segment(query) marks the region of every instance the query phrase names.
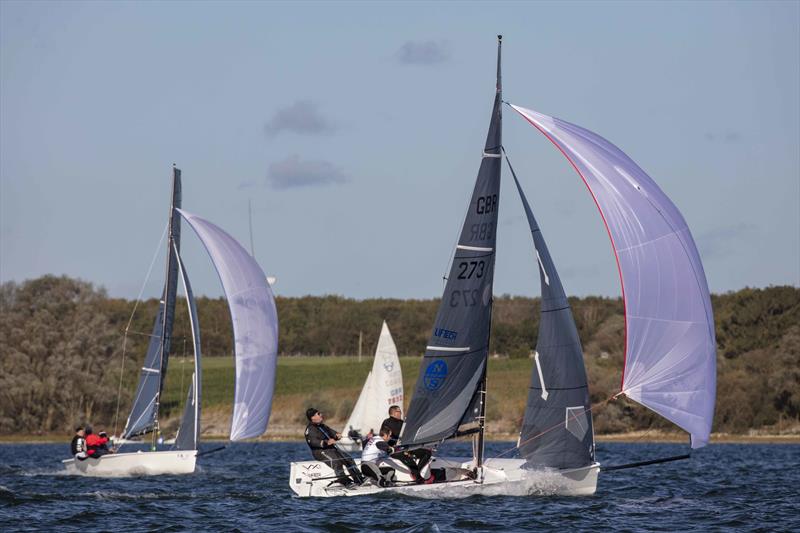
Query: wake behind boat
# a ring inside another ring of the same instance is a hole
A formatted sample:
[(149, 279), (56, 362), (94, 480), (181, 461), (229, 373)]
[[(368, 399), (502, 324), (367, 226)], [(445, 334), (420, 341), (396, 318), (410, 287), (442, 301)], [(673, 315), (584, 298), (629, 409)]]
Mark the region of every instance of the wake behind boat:
[[(108, 454), (97, 457), (66, 459), (63, 463), (68, 473), (93, 476), (188, 474), (195, 471), (200, 431), (201, 379), (201, 351), (199, 323), (195, 301), (187, 273), (180, 256), (180, 218), (185, 219), (196, 233), (206, 249), (220, 277), (228, 303), (234, 332), (236, 377), (235, 400), (230, 439), (234, 441), (258, 436), (266, 431), (271, 409), (277, 359), (278, 324), (274, 297), (262, 269), (236, 240), (214, 224), (180, 209), (181, 195), (181, 172), (174, 167), (168, 233), (167, 262), (165, 284), (130, 414), (122, 435), (122, 444), (149, 434), (152, 438), (151, 450)], [(169, 359), (179, 276), (183, 283), (188, 307), (193, 342), (194, 370), (179, 430), (171, 449), (156, 451), (156, 440), (159, 433), (159, 406)]]
[[(327, 464), (311, 460), (292, 464), (290, 486), (298, 496), (347, 496), (389, 491), (429, 497), (460, 497), (475, 494), (540, 494), (587, 495), (595, 493), (600, 467), (595, 458), (592, 412), (581, 345), (567, 297), (539, 227), (502, 145), (502, 91), (500, 69), (501, 36), (498, 41), (496, 94), (480, 168), (438, 312), (400, 438), (400, 449), (435, 448), (453, 438), (473, 436), (473, 458), (435, 458), (431, 466), (438, 483), (418, 485), (397, 468), (395, 486), (342, 487)], [(626, 317), (625, 365), (620, 393), (669, 419), (691, 434), (691, 448), (703, 447), (708, 441), (713, 416), (716, 382), (716, 348), (710, 299), (702, 264), (688, 228), (678, 210), (651, 178), (613, 144), (581, 127), (516, 106), (511, 106), (561, 150), (589, 188), (608, 230), (617, 259)], [(541, 288), (540, 322), (529, 393), (518, 444), (513, 450), (520, 458), (484, 459), (485, 404), (500, 185), (501, 158), (506, 157), (531, 229)]]

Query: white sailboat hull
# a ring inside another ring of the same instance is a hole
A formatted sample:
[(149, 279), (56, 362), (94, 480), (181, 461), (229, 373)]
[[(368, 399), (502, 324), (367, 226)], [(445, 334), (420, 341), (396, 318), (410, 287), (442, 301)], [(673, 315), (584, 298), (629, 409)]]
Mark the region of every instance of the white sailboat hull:
[[(600, 467), (599, 463), (579, 468), (559, 470), (552, 469), (540, 470), (530, 470), (522, 467), (525, 461), (521, 459), (488, 459), (484, 465), (482, 474), (476, 479), (462, 479), (425, 485), (409, 484), (411, 479), (407, 472), (397, 469), (398, 486), (383, 488), (370, 483), (348, 489), (334, 481), (334, 470), (320, 461), (308, 461), (291, 463), (290, 478), (290, 489), (300, 497), (320, 497), (355, 496), (388, 492), (424, 498), (462, 498), (480, 494), (490, 496), (494, 495), (515, 496), (548, 495), (579, 496), (595, 494)], [(430, 468), (445, 468), (450, 479), (450, 472), (473, 469), (474, 459), (444, 458), (434, 458)]]
[(101, 477), (143, 476), (171, 474), (176, 475), (193, 473), (195, 469), (197, 450), (189, 450), (179, 451), (169, 451), (118, 453), (105, 455), (98, 458), (89, 458), (84, 460), (70, 459), (62, 461), (68, 474)]

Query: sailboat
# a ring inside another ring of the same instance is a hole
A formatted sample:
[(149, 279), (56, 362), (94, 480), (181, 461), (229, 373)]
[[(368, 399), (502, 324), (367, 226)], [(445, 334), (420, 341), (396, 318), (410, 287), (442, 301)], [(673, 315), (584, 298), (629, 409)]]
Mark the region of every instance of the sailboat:
[[(601, 466), (596, 459), (587, 381), (580, 342), (565, 292), (537, 221), (502, 145), (502, 92), (500, 62), (502, 38), (498, 36), (496, 95), (480, 167), (430, 340), (427, 346), (400, 439), (403, 449), (434, 448), (456, 437), (473, 436), (473, 456), (464, 458), (435, 457), (431, 467), (444, 473), (443, 483), (413, 485), (405, 472), (397, 471), (397, 485), (385, 488), (370, 484), (348, 489), (334, 482), (333, 471), (322, 463), (311, 461), (292, 464), (290, 486), (298, 496), (352, 496), (389, 491), (428, 497), (462, 497), (478, 494), (526, 495), (531, 494), (589, 495), (595, 493)], [(709, 442), (716, 392), (716, 344), (709, 292), (700, 257), (688, 227), (676, 206), (638, 165), (609, 141), (582, 127), (518, 106), (507, 104), (559, 149), (590, 190), (610, 238), (619, 273), (625, 310), (625, 354), (620, 391), (613, 397), (625, 396), (669, 420), (690, 434), (691, 449), (703, 447)], [(515, 457), (484, 458), (487, 370), (502, 158), (507, 160), (530, 225), (541, 288), (540, 324), (528, 397)]]
[(364, 437), (370, 430), (377, 434), (383, 421), (387, 418), (389, 406), (397, 405), (403, 407), (404, 394), (402, 372), (397, 349), (385, 320), (382, 327), (371, 370), (366, 379), (354, 408), (344, 427), (344, 437), (337, 443), (337, 447), (351, 453), (361, 451), (361, 439), (353, 439), (348, 434), (354, 430)]
[[(172, 191), (169, 215), (165, 283), (133, 402), (121, 439), (123, 444), (150, 434), (153, 440), (152, 451), (119, 452), (85, 460), (67, 459), (63, 463), (68, 473), (95, 476), (186, 474), (194, 472), (199, 448), (201, 402), (202, 395), (200, 330), (194, 295), (180, 253), (181, 219), (185, 220), (195, 232), (206, 249), (219, 276), (228, 302), (233, 327), (236, 384), (230, 440), (235, 441), (259, 436), (266, 431), (271, 409), (277, 359), (278, 324), (274, 296), (259, 265), (235, 239), (211, 222), (181, 209), (181, 170), (173, 168)], [(171, 449), (156, 450), (156, 436), (160, 433), (159, 408), (168, 365), (175, 313), (178, 279), (182, 282), (186, 297), (192, 338), (194, 369), (177, 435)]]

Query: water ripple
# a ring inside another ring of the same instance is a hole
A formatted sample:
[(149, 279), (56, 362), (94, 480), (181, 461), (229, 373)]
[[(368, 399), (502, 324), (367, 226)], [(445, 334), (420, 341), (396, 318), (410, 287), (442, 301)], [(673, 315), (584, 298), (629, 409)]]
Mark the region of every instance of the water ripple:
[[(536, 531), (544, 529), (649, 531), (800, 530), (797, 507), (799, 445), (713, 445), (694, 453), (692, 460), (601, 474), (596, 496), (573, 498), (550, 496), (469, 496), (462, 499), (426, 499), (386, 494), (356, 498), (310, 499), (295, 498), (288, 487), (288, 461), (308, 458), (304, 443), (232, 444), (223, 452), (203, 457), (196, 475), (100, 479), (66, 476), (57, 464), (68, 445), (0, 445), (0, 530), (33, 531), (140, 530), (166, 532), (194, 530), (340, 532), (371, 531), (395, 531), (411, 533), (443, 533), (455, 531)], [(598, 459), (605, 464), (617, 464), (682, 453), (683, 447), (673, 444), (612, 444), (598, 445)], [(489, 443), (487, 455), (506, 449), (509, 443)], [(468, 446), (455, 444), (451, 453), (468, 453)]]

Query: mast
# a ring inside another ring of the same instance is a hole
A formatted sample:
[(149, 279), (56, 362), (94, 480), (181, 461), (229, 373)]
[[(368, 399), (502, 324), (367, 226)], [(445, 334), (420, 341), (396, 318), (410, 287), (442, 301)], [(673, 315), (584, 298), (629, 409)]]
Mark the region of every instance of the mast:
[[(481, 469), (483, 465), (485, 442), (485, 422), (486, 402), (487, 380), (487, 366), (484, 367), (483, 377), (480, 386), (480, 410), (478, 418), (479, 430), (477, 435), (476, 464), (477, 468)], [(501, 52), (502, 48), (502, 35), (498, 35), (497, 56), (497, 66), (496, 83), (497, 99), (502, 103)], [(502, 105), (500, 105), (497, 110), (498, 116), (498, 137), (500, 141), (500, 148), (502, 145)], [(492, 306), (489, 310), (489, 334), (487, 340), (487, 356), (489, 348), (491, 336), (491, 328)]]

